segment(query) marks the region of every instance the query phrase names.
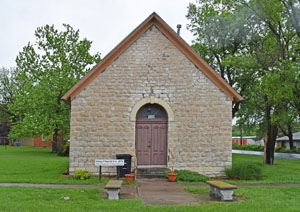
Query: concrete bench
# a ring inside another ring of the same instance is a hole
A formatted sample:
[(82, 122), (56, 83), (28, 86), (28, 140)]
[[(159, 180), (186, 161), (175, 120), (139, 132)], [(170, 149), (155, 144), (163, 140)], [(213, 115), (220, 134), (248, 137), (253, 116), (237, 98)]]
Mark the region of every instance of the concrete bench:
[(233, 190), (238, 188), (236, 187), (238, 186), (233, 185), (220, 181), (207, 181), (206, 183), (210, 185), (210, 195), (214, 196), (221, 199), (223, 201), (232, 201), (233, 199), (232, 194), (233, 196)]
[(118, 200), (119, 198), (120, 189), (123, 181), (121, 180), (111, 180), (106, 184), (105, 188), (108, 195), (108, 199), (111, 200)]

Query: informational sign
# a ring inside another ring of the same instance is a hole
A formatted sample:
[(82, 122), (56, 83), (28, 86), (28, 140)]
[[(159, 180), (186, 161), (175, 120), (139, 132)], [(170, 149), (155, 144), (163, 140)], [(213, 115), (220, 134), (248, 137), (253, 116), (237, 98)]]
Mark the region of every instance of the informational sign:
[(124, 159), (96, 159), (95, 162), (95, 166), (124, 166)]
[(148, 119), (155, 119), (155, 115), (148, 115)]

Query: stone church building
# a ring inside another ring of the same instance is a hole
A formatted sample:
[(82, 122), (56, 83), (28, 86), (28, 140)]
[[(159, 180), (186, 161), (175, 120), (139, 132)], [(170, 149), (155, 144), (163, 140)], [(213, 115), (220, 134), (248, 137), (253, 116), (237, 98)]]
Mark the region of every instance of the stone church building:
[[(232, 163), (232, 101), (240, 101), (244, 99), (234, 90), (173, 30), (154, 12), (119, 44), (100, 62), (73, 87), (66, 93), (63, 99), (71, 103), (70, 162), (69, 170), (71, 174), (77, 169), (85, 169), (94, 174), (98, 174), (98, 169), (95, 165), (95, 159), (115, 159), (117, 154), (132, 154), (132, 168), (136, 163), (138, 167), (171, 167), (196, 171), (209, 176), (221, 175), (225, 167), (230, 167)], [(103, 172), (116, 172), (116, 168), (112, 167)]]

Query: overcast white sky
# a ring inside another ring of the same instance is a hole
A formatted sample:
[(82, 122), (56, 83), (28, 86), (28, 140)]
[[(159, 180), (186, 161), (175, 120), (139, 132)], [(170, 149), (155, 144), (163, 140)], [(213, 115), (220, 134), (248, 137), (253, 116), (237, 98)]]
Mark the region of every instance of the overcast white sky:
[(121, 41), (154, 11), (159, 15), (176, 31), (177, 23), (182, 25), (180, 34), (187, 43), (191, 44), (192, 35), (186, 28), (188, 21), (185, 16), (187, 13), (187, 9), (189, 2), (195, 2), (195, 0), (0, 0), (0, 67), (12, 67), (16, 66), (15, 59), (18, 54), (29, 41), (32, 43), (35, 41), (34, 32), (37, 27), (49, 24), (54, 24), (56, 28), (61, 29), (63, 23), (70, 24), (75, 30), (79, 28), (81, 37), (93, 41), (91, 52), (93, 53), (100, 52), (102, 58), (108, 53)]

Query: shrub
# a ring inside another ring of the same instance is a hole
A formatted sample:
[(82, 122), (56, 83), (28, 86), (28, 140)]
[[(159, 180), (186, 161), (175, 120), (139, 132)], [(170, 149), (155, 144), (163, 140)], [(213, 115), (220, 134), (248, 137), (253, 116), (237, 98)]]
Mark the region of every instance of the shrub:
[(233, 165), (233, 167), (231, 168), (226, 168), (225, 171), (226, 175), (231, 179), (248, 180), (260, 180), (262, 177), (262, 164), (258, 163), (252, 163), (246, 162), (248, 163), (242, 163), (237, 165)]
[(90, 178), (91, 176), (91, 175), (88, 171), (84, 170), (76, 170), (74, 173), (74, 178), (76, 179), (85, 180)]
[[(177, 180), (183, 181), (186, 182), (204, 182), (208, 180), (209, 178), (207, 176), (199, 174), (198, 172), (195, 172), (187, 170), (174, 170), (174, 173), (177, 173)], [(166, 179), (168, 177), (168, 173), (170, 173), (171, 172), (166, 172), (165, 175)]]
[(258, 145), (239, 145), (235, 143), (232, 144), (232, 149), (243, 150), (258, 151), (264, 151), (264, 146)]
[(237, 149), (238, 150), (240, 145), (236, 144), (238, 143), (233, 143), (232, 145), (232, 149)]
[(275, 150), (275, 152), (284, 153), (286, 152), (286, 149), (283, 147), (276, 147)]
[(70, 142), (69, 141), (67, 142), (66, 143), (63, 147), (63, 148), (60, 149), (58, 153), (59, 156), (69, 156), (69, 154)]
[(291, 149), (293, 150), (287, 149), (284, 147), (276, 147), (275, 150), (275, 152), (284, 153), (298, 153), (299, 154), (300, 153), (300, 149), (296, 150), (298, 149)]
[(264, 151), (264, 146), (259, 146), (259, 151)]

